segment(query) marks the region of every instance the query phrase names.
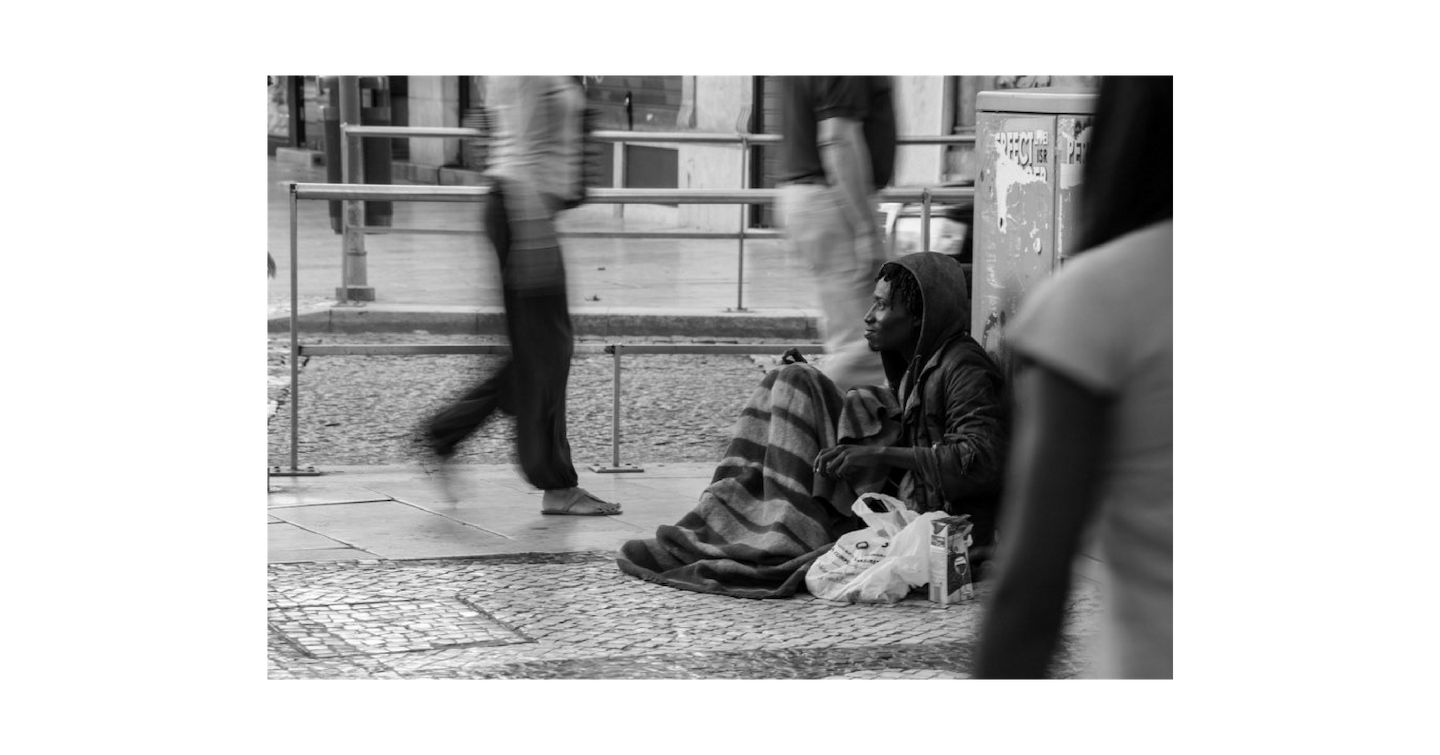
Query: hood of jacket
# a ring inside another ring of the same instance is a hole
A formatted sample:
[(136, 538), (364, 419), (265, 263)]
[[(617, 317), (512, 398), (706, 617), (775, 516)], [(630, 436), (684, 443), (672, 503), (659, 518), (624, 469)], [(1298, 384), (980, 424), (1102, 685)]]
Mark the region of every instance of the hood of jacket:
[[(949, 255), (933, 252), (921, 252), (902, 256), (892, 261), (910, 272), (919, 284), (924, 312), (922, 318), (917, 349), (912, 363), (917, 372), (948, 342), (958, 336), (968, 334), (970, 327), (970, 303), (962, 265)], [(899, 395), (902, 378), (912, 366), (899, 351), (882, 351), (881, 355), (887, 379), (892, 389)]]

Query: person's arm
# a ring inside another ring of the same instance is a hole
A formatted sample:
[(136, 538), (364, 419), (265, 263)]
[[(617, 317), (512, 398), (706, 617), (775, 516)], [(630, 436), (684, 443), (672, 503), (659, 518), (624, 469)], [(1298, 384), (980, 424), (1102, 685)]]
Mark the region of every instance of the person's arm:
[(1021, 411), (1012, 450), (1002, 514), (999, 576), (983, 622), (975, 673), (979, 678), (1040, 678), (1045, 675), (1061, 629), (1065, 602), (1069, 591), (1072, 565), (1086, 524), (1096, 508), (1102, 451), (1108, 430), (1106, 423), (1108, 399), (1041, 365), (1029, 365), (1017, 375), (1016, 394)]
[(946, 501), (959, 501), (971, 496), (987, 494), (999, 489), (1003, 474), (1007, 438), (1004, 417), (1004, 401), (995, 372), (971, 362), (961, 362), (945, 373), (944, 433), (941, 439), (928, 447), (916, 449), (917, 475), (929, 488), (940, 491)]
[(908, 447), (889, 447), (842, 444), (823, 449), (817, 455), (814, 470), (829, 477), (851, 478), (867, 470), (879, 468), (911, 470), (916, 469), (915, 449)]
[(877, 262), (883, 262), (883, 254), (876, 225), (871, 193), (872, 180), (869, 154), (864, 137), (862, 121), (847, 117), (828, 117), (817, 123), (817, 139), (821, 160), (827, 179), (839, 198), (843, 214), (859, 241), (859, 249), (868, 250)]
[(857, 471), (883, 466), (915, 472), (929, 487), (940, 491), (947, 500), (956, 500), (997, 488), (1003, 473), (1003, 457), (1006, 441), (1003, 398), (993, 372), (973, 363), (962, 363), (945, 372), (944, 401), (945, 430), (942, 440), (927, 447), (886, 447), (842, 445), (826, 449), (817, 456), (817, 470), (843, 477)]

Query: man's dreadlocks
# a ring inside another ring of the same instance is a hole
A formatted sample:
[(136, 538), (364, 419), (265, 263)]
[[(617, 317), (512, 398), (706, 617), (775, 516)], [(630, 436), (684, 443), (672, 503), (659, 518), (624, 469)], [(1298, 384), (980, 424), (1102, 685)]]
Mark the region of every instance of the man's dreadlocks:
[(890, 283), (892, 302), (898, 301), (903, 303), (908, 312), (918, 320), (922, 320), (924, 312), (923, 300), (919, 283), (911, 272), (901, 265), (893, 262), (887, 262), (880, 269), (878, 279), (884, 280)]

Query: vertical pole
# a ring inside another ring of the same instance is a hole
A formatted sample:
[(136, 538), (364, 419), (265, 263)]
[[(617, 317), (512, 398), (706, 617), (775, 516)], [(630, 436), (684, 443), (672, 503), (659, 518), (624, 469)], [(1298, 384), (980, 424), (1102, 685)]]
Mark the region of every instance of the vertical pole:
[[(367, 276), (363, 226), (363, 202), (356, 200), (346, 200), (342, 217), (342, 225), (344, 256), (342, 266), (344, 278), (342, 282), (343, 299), (348, 302), (353, 298), (373, 299), (373, 293), (367, 296)], [(342, 155), (342, 181), (347, 184), (363, 183), (363, 144), (359, 138), (351, 138), (345, 130), (347, 125), (361, 125), (361, 109), (359, 76), (339, 76)]]
[(612, 348), (613, 354), (613, 396), (612, 419), (612, 465), (615, 469), (620, 467), (620, 415), (621, 377), (621, 344), (614, 344)]
[[(298, 122), (295, 118), (295, 111), (301, 110), (300, 105), (295, 104), (295, 97), (290, 97), (289, 102), (289, 146), (295, 147), (295, 126)], [(269, 501), (269, 435), (266, 431), (265, 440), (265, 499)], [(265, 254), (269, 255), (269, 217), (268, 213), (269, 197), (269, 187), (265, 188), (266, 213), (265, 224)], [(269, 318), (266, 312), (265, 323), (265, 359), (269, 359)], [(265, 307), (269, 308), (269, 271), (265, 273)], [(265, 89), (271, 88), (271, 83), (266, 72)], [(269, 380), (266, 378), (265, 393), (269, 396)], [(264, 428), (269, 429), (269, 419), (266, 415)], [(269, 124), (269, 118), (266, 114), (265, 123), (267, 128)], [(290, 91), (294, 91), (293, 85)]]
[(289, 141), (289, 146), (293, 148), (302, 148), (305, 142), (304, 99), (304, 76), (288, 76), (287, 81), (287, 98), (289, 105), (289, 120), (290, 124)]
[[(625, 141), (616, 141), (613, 146), (613, 165), (614, 171), (613, 188), (624, 188), (626, 180)], [(624, 203), (615, 203), (613, 210), (614, 218), (624, 218)]]
[(621, 359), (624, 346), (618, 343), (611, 343), (604, 348), (606, 352), (613, 355), (613, 393), (611, 438), (612, 446), (612, 461), (609, 466), (595, 465), (590, 467), (592, 471), (604, 473), (643, 472), (643, 468), (633, 465), (622, 467), (620, 447), (621, 425)]
[[(265, 415), (265, 496), (269, 497), (269, 415)], [(265, 354), (266, 366), (269, 362), (269, 317), (265, 317)], [(269, 275), (265, 276), (265, 307), (269, 309)], [(265, 395), (269, 396), (269, 378), (265, 379)], [(266, 232), (266, 240), (270, 233)], [(266, 241), (266, 247), (270, 242)]]
[(291, 429), (290, 468), (292, 472), (298, 471), (298, 409), (299, 397), (298, 374), (298, 222), (297, 214), (298, 200), (295, 182), (290, 183), (290, 281), (291, 295), (290, 318), (290, 357), (291, 387), (290, 391)]
[[(747, 206), (742, 202), (739, 206), (739, 217), (740, 223), (738, 249), (737, 296), (736, 312), (745, 311), (743, 304), (744, 246), (745, 248)], [(741, 190), (749, 189), (748, 182), (749, 144), (747, 135), (741, 134)]]
[(921, 251), (930, 251), (930, 229), (931, 207), (931, 197), (929, 188), (922, 189), (922, 246)]
[[(351, 202), (346, 201), (342, 203), (340, 219), (342, 240), (342, 262), (341, 269), (342, 275), (341, 286), (337, 289), (336, 302), (345, 303), (350, 300), (348, 284), (350, 277), (350, 270), (351, 256), (349, 252), (352, 235), (351, 225), (352, 219), (350, 214)], [(345, 123), (342, 116), (342, 121), (340, 125), (340, 148), (339, 153), (341, 161), (341, 184), (349, 184), (350, 162), (348, 155), (348, 136), (345, 130)]]

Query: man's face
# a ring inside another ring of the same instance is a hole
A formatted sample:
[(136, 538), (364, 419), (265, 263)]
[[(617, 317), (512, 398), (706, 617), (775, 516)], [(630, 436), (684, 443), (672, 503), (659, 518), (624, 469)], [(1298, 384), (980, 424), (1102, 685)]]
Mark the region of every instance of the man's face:
[(920, 323), (910, 314), (903, 301), (892, 300), (891, 283), (882, 279), (876, 282), (872, 305), (864, 319), (865, 327), (864, 336), (872, 351), (898, 351), (917, 340)]

